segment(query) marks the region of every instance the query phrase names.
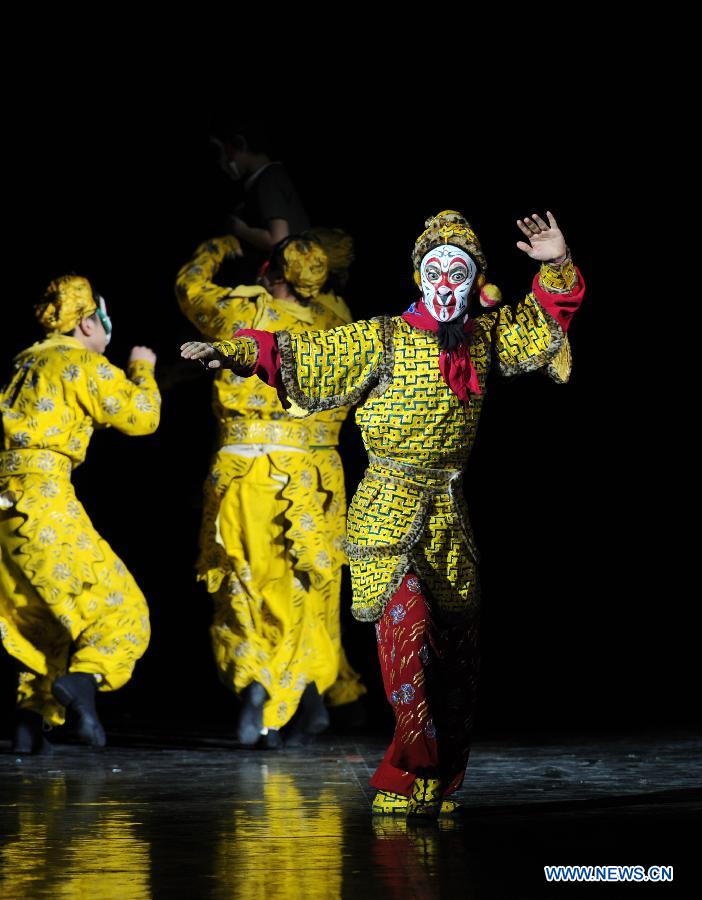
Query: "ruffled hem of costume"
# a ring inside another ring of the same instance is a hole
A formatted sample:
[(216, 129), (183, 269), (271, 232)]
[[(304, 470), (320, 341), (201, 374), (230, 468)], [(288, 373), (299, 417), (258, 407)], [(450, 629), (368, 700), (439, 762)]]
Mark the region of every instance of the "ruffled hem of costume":
[[(320, 472), (312, 459), (308, 457), (310, 466), (317, 483), (306, 487), (300, 479), (299, 461), (290, 459), (291, 465), (284, 465), (286, 455), (278, 450), (270, 454), (272, 469), (287, 477), (287, 483), (282, 486), (281, 496), (288, 504), (284, 514), (285, 527), (284, 536), (289, 543), (290, 553), (295, 562), (293, 568), (296, 573), (305, 573), (315, 589), (321, 589), (333, 579), (338, 566), (334, 565), (334, 550), (326, 536), (326, 524), (321, 506), (319, 510), (319, 521), (315, 522), (310, 512), (309, 491), (319, 492), (322, 486)], [(317, 524), (314, 529), (309, 526)]]
[(381, 618), (387, 605), (399, 588), (408, 571), (413, 567), (413, 562), (409, 555), (402, 555), (393, 573), (382, 592), (370, 601), (353, 600), (351, 610), (352, 614), (355, 619), (362, 622), (374, 622)]
[[(13, 508), (22, 520), (11, 534), (18, 542), (12, 552), (24, 576), (48, 606), (53, 607), (70, 604), (72, 600), (98, 581), (97, 567), (105, 562), (106, 557), (100, 546), (101, 538), (94, 529), (82, 507), (74, 520), (91, 539), (81, 548), (75, 536), (61, 535), (62, 528), (58, 516), (69, 514), (54, 501), (44, 509), (37, 510), (38, 503), (35, 492), (26, 490), (24, 483), (25, 478), (42, 478), (55, 473), (41, 475), (28, 473), (3, 478), (3, 489), (11, 491), (14, 496)], [(10, 653), (28, 668), (40, 674), (48, 674), (44, 658), (16, 629), (11, 619), (6, 618), (3, 633), (3, 642)], [(54, 535), (54, 548), (62, 548), (47, 558), (47, 548), (51, 547), (39, 537), (44, 532), (44, 541)], [(71, 502), (78, 503), (72, 488), (64, 506)], [(53, 564), (55, 569), (60, 567), (60, 573), (48, 575), (46, 569)]]
[(537, 303), (543, 314), (551, 335), (551, 340), (546, 350), (525, 360), (504, 362), (498, 355), (498, 364), (500, 373), (506, 377), (538, 370), (546, 365), (548, 374), (558, 383), (565, 383), (551, 369), (551, 362), (561, 350), (567, 337), (561, 326), (539, 302), (532, 292), (531, 297)]
[[(284, 513), (284, 536), (293, 559), (295, 572), (305, 574), (316, 589), (322, 588), (333, 579), (346, 559), (343, 548), (333, 548), (328, 539), (322, 511), (317, 522), (310, 512), (309, 491), (319, 491), (321, 475), (315, 462), (307, 454), (276, 450), (265, 454), (270, 461), (271, 469), (288, 480), (280, 485), (282, 498), (288, 504)], [(204, 519), (208, 522), (209, 535), (204, 532), (201, 541), (202, 550), (196, 566), (197, 579), (206, 583), (208, 593), (216, 593), (226, 577), (236, 571), (225, 548), (217, 538), (217, 521), (221, 504), (234, 478), (244, 478), (251, 465), (225, 479), (227, 483), (220, 494), (209, 493), (205, 501)], [(216, 457), (215, 468), (237, 459), (236, 455), (219, 452)], [(304, 466), (316, 482), (306, 486), (300, 477)]]
[(291, 334), (283, 330), (276, 334), (281, 363), (280, 373), (283, 386), (289, 400), (293, 401), (294, 405), (307, 414), (331, 409), (343, 406), (354, 406), (369, 397), (377, 397), (383, 394), (392, 381), (394, 368), (394, 350), (393, 337), (394, 325), (391, 317), (381, 317), (384, 351), (383, 363), (378, 369), (371, 371), (365, 379), (348, 393), (313, 399), (306, 395), (299, 387), (295, 357), (291, 344)]

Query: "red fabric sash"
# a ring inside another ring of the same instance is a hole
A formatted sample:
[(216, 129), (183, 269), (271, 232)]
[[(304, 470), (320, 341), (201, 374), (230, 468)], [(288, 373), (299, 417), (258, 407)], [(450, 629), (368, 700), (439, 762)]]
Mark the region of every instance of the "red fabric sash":
[[(445, 382), (456, 396), (463, 402), (469, 403), (471, 393), (477, 396), (481, 394), (477, 373), (470, 357), (469, 343), (465, 342), (452, 351), (441, 351), (439, 358), (439, 369)], [(431, 316), (423, 302), (417, 301), (401, 316), (408, 324), (421, 330), (431, 331), (437, 334), (439, 327), (438, 321)], [(473, 323), (469, 318), (464, 325), (465, 332), (470, 333), (473, 329)]]

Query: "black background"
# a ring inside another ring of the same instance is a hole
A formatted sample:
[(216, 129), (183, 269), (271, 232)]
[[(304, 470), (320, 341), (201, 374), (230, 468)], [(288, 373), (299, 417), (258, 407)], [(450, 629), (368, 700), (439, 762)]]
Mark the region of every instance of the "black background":
[[(668, 319), (659, 315), (670, 252), (650, 235), (662, 233), (655, 206), (666, 188), (662, 160), (651, 153), (650, 136), (624, 84), (550, 96), (512, 96), (509, 105), (467, 88), (457, 111), (450, 91), (437, 91), (431, 102), (409, 95), (400, 106), (361, 86), (330, 101), (317, 99), (315, 83), (261, 101), (283, 158), (315, 223), (344, 227), (355, 237), (357, 261), (346, 297), (356, 317), (400, 312), (415, 298), (409, 253), (426, 217), (445, 207), (464, 210), (480, 235), (493, 279), (511, 299), (527, 291), (536, 266), (516, 248), (516, 217), (552, 209), (588, 284), (587, 298), (570, 331), (575, 365), (570, 385), (559, 387), (537, 373), (509, 382), (492, 380), (465, 484), (482, 561), (483, 657), (479, 731), (594, 731), (691, 726), (699, 720), (692, 633), (684, 618), (696, 600), (677, 574), (673, 519), (660, 508), (661, 496), (680, 491), (676, 465), (660, 454), (661, 438), (677, 426), (671, 409), (677, 383), (675, 344)], [(30, 308), (51, 276), (72, 270), (88, 275), (107, 298), (116, 331), (108, 356), (122, 366), (133, 343), (153, 346), (164, 390), (162, 425), (156, 436), (134, 439), (110, 431), (97, 434), (74, 483), (96, 526), (131, 569), (150, 602), (153, 642), (126, 689), (102, 699), (107, 720), (197, 723), (224, 730), (234, 722), (235, 703), (217, 680), (209, 646), (210, 600), (194, 577), (201, 486), (214, 443), (207, 376), (184, 374), (177, 361), (179, 343), (195, 334), (178, 310), (173, 291), (174, 274), (199, 241), (221, 230), (222, 198), (215, 193), (207, 140), (212, 115), (227, 106), (236, 111), (238, 90), (157, 79), (126, 89), (117, 80), (88, 97), (84, 70), (73, 84), (51, 85), (10, 102), (1, 357), (7, 375), (13, 354), (38, 337)], [(345, 644), (370, 689), (373, 723), (388, 726), (371, 627), (350, 620), (348, 587), (343, 601)], [(341, 448), (352, 491), (364, 467), (358, 434), (347, 424)], [(10, 667), (2, 659), (2, 728), (9, 732), (12, 694)]]

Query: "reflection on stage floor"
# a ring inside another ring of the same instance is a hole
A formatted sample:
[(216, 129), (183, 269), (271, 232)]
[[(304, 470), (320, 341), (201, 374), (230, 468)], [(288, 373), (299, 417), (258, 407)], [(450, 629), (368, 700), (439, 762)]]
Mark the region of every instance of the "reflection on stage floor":
[[(676, 882), (665, 887), (666, 896), (681, 886), (694, 835), (699, 836), (701, 739), (692, 735), (480, 741), (476, 744), (461, 797), (466, 809), (461, 819), (413, 826), (400, 819), (371, 818), (368, 779), (384, 750), (380, 740), (325, 737), (306, 748), (275, 753), (240, 750), (232, 741), (200, 734), (172, 735), (114, 733), (109, 749), (97, 753), (75, 746), (57, 746), (50, 756), (18, 758), (0, 743), (0, 898), (213, 898), (236, 897), (267, 898), (403, 897), (532, 898), (584, 895), (582, 885), (545, 885), (544, 864), (676, 865)], [(588, 897), (601, 896), (602, 885), (589, 885)]]

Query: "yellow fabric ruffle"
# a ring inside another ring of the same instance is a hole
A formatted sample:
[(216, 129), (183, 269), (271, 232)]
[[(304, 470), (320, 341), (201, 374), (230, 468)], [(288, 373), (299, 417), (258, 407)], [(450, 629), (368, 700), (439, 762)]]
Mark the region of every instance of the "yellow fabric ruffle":
[(0, 638), (7, 652), (19, 662), (25, 671), (20, 680), (19, 703), (40, 712), (49, 723), (60, 724), (64, 717), (63, 709), (51, 695), (52, 681), (66, 670), (69, 648), (73, 643), (70, 671), (83, 671), (102, 676), (101, 690), (114, 690), (128, 682), (137, 660), (144, 654), (149, 642), (149, 617), (146, 602), (129, 571), (93, 527), (66, 473), (66, 459), (46, 451), (0, 454), (0, 464), (10, 456), (21, 457), (21, 465), (13, 461), (14, 474), (0, 473), (0, 494), (13, 500), (0, 511)]
[(320, 693), (332, 686), (337, 676), (338, 653), (325, 627), (324, 588), (329, 588), (335, 575), (333, 565), (334, 549), (329, 540), (324, 509), (326, 496), (320, 489), (318, 470), (309, 454), (298, 452), (272, 452), (252, 459), (221, 450), (216, 456), (206, 486), (198, 573), (214, 596), (215, 612), (212, 635), (216, 663), (223, 683), (239, 692), (254, 680), (264, 685), (270, 696), (264, 707), (264, 727), (282, 728), (294, 713), (306, 684), (315, 682)]

